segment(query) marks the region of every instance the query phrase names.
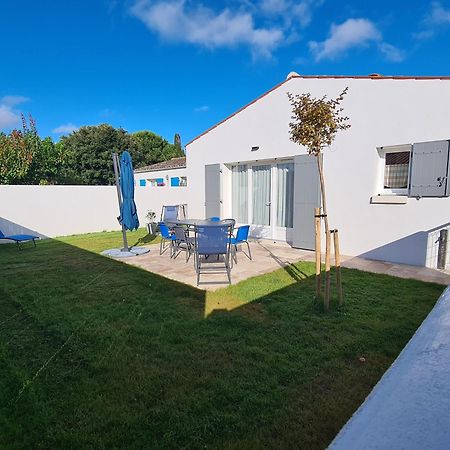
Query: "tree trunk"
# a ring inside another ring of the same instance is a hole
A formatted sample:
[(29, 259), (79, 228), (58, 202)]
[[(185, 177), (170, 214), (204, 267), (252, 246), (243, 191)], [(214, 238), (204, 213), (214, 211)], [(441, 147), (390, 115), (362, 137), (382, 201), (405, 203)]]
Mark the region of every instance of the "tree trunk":
[(323, 161), (322, 154), (318, 153), (316, 156), (319, 174), (321, 188), (322, 206), (322, 210), (324, 218), (324, 222), (326, 238), (325, 253), (325, 283), (324, 304), (325, 311), (329, 310), (331, 281), (330, 266), (331, 254), (330, 256), (331, 239), (328, 219), (327, 212), (326, 195), (324, 178), (323, 169)]

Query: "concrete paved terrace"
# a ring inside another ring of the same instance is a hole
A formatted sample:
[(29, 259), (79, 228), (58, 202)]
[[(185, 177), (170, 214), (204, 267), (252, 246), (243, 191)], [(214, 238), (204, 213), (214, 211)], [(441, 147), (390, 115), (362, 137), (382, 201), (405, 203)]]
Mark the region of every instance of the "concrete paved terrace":
[[(233, 265), (231, 273), (232, 285), (251, 277), (268, 273), (301, 260), (314, 261), (314, 252), (292, 248), (287, 243), (274, 242), (266, 240), (260, 240), (250, 242), (251, 251), (253, 259), (251, 261), (242, 251), (238, 251), (238, 263)], [(151, 245), (149, 253), (131, 258), (124, 258), (122, 261), (160, 275), (189, 285), (196, 286), (196, 276), (193, 255), (186, 264), (185, 252), (181, 252), (175, 259), (170, 258), (168, 249), (163, 255), (159, 255), (159, 245)], [(445, 285), (450, 284), (450, 274), (435, 270), (422, 267), (411, 266), (342, 256), (342, 266), (377, 273), (382, 273), (403, 278), (411, 278)], [(201, 275), (199, 288), (207, 290), (215, 290), (228, 285), (226, 273), (210, 273)]]

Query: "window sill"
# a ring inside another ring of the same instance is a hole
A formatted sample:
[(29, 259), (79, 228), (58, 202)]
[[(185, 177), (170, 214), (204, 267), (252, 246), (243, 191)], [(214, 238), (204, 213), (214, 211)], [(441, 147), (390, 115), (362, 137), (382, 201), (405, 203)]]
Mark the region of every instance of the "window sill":
[(374, 195), (376, 196), (372, 196), (370, 200), (371, 204), (406, 204), (407, 202), (407, 196), (394, 195)]

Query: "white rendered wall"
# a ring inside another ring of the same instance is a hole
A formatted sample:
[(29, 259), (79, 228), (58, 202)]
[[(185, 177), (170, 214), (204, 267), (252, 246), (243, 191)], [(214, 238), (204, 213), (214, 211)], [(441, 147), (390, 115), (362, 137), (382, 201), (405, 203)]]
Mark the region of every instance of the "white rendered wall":
[[(52, 237), (91, 232), (116, 230), (120, 229), (117, 219), (119, 211), (115, 186), (53, 186), (22, 185), (18, 186), (0, 186), (0, 229), (5, 234), (36, 233), (43, 237)], [(160, 188), (141, 188), (137, 186), (135, 190), (135, 199), (141, 226), (145, 226), (146, 221), (145, 216), (149, 209), (156, 211), (158, 221), (162, 205), (187, 203), (188, 196), (186, 187), (175, 187), (170, 189)]]
[(51, 237), (98, 231), (121, 229), (116, 219), (118, 212), (116, 189), (111, 186), (59, 186), (18, 185), (14, 186), (0, 186), (0, 228), (4, 234), (15, 234), (23, 232), (34, 232), (42, 236)]
[[(370, 198), (380, 192), (380, 159), (376, 147), (450, 138), (450, 81), (441, 80), (343, 79), (312, 79), (292, 78), (284, 84), (187, 146), (187, 170), (190, 194), (189, 215), (204, 216), (204, 165), (209, 164), (261, 160), (302, 154), (306, 151), (289, 140), (289, 126), (291, 110), (286, 93), (310, 93), (314, 96), (336, 97), (347, 85), (350, 89), (342, 105), (353, 127), (338, 135), (331, 148), (325, 150), (324, 161), (330, 223), (331, 227), (340, 229), (341, 250), (344, 254), (418, 265), (433, 265), (427, 260), (428, 233), (450, 222), (450, 198), (409, 199), (402, 205), (370, 204)], [(259, 146), (259, 150), (251, 153), (251, 146)], [(227, 210), (227, 196), (223, 195), (224, 206)]]

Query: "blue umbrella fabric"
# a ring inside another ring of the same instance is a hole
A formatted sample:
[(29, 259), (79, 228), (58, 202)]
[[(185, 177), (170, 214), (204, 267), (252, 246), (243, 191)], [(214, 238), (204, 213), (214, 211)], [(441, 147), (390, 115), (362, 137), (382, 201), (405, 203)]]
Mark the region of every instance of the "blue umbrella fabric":
[(128, 151), (124, 151), (121, 156), (120, 161), (120, 185), (122, 196), (122, 204), (120, 212), (120, 223), (124, 225), (125, 229), (130, 230), (138, 229), (139, 223), (136, 205), (134, 199), (134, 176), (131, 156)]

